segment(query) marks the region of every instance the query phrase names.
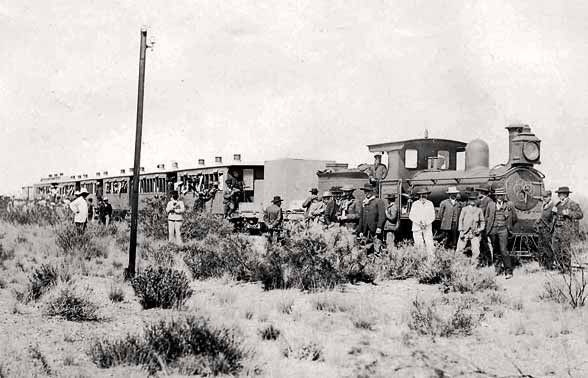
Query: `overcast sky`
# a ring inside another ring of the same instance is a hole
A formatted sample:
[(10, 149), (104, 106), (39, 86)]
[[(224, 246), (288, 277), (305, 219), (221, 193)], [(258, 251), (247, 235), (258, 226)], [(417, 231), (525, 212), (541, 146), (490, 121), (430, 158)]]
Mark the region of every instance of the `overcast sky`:
[(194, 165), (199, 157), (212, 161), (215, 155), (242, 154), (245, 160), (260, 161), (282, 157), (331, 159), (355, 164), (371, 160), (366, 144), (421, 137), (426, 127), (430, 136), (468, 141), (480, 137), (490, 144), (492, 164), (506, 162), (508, 147), (505, 126), (514, 121), (527, 122), (542, 141), (542, 171), (549, 177), (548, 186), (569, 184), (575, 189), (588, 184), (587, 124), (588, 114), (588, 1), (320, 1), (208, 1), (54, 0), (50, 1), (0, 0), (0, 129), (0, 193), (16, 191), (50, 173), (80, 174), (131, 167), (136, 110), (140, 26), (147, 25), (157, 44), (147, 57), (142, 165), (149, 167), (176, 159), (183, 166)]

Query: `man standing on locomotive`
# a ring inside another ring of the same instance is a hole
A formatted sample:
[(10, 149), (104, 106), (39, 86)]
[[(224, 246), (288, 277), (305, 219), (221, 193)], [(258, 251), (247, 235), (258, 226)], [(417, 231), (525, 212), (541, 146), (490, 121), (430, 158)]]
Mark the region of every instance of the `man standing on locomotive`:
[(431, 259), (433, 257), (435, 249), (433, 241), (432, 228), (432, 224), (436, 217), (433, 203), (427, 198), (431, 192), (426, 188), (420, 188), (415, 193), (419, 198), (417, 201), (413, 202), (410, 210), (409, 217), (412, 223), (412, 229), (414, 244), (416, 248), (424, 248)]
[(552, 241), (552, 246), (556, 261), (563, 272), (571, 270), (571, 243), (579, 238), (579, 226), (578, 221), (583, 218), (583, 213), (579, 205), (568, 197), (571, 191), (568, 186), (558, 188), (557, 192), (559, 200), (552, 208), (555, 219)]
[(457, 243), (457, 252), (462, 252), (465, 250), (467, 242), (470, 241), (472, 254), (471, 258), (472, 264), (477, 264), (478, 259), (480, 252), (480, 236), (485, 227), (485, 222), (484, 215), (479, 207), (475, 206), (479, 197), (473, 193), (471, 193), (468, 198), (468, 205), (461, 210), (458, 224), (459, 234), (459, 239)]
[(168, 203), (166, 207), (166, 211), (168, 215), (168, 241), (174, 243), (178, 244), (182, 244), (181, 233), (180, 231), (183, 220), (183, 214), (185, 211), (185, 206), (182, 200), (179, 199), (178, 191), (175, 190), (171, 192), (172, 197)]
[(444, 234), (445, 244), (445, 248), (450, 249), (455, 249), (458, 243), (458, 234), (459, 236), (458, 226), (460, 215), (461, 206), (457, 199), (459, 192), (456, 187), (449, 187), (447, 191), (449, 198), (442, 201), (439, 208), (440, 229)]
[(512, 231), (513, 225), (517, 222), (517, 217), (512, 204), (506, 201), (506, 191), (502, 187), (493, 191), (497, 202), (489, 202), (485, 215), (486, 221), (486, 228), (491, 241), (497, 273), (501, 273), (501, 264), (507, 279), (513, 278), (513, 267), (514, 261), (507, 248), (508, 240), (508, 236)]
[(552, 236), (554, 224), (553, 222), (555, 218), (552, 210), (554, 203), (552, 200), (552, 192), (549, 190), (543, 194), (543, 208), (541, 216), (535, 223), (535, 231), (537, 232), (539, 239), (538, 247), (540, 254), (542, 263), (546, 269), (551, 270), (554, 268), (555, 261), (552, 246)]

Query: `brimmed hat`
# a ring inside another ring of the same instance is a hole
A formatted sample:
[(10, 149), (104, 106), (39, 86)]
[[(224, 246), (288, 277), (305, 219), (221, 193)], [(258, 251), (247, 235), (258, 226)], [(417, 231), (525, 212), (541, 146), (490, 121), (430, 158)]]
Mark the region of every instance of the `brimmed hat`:
[(568, 194), (573, 192), (571, 191), (570, 191), (569, 187), (565, 186), (561, 186), (563, 187), (559, 187), (556, 191), (557, 194), (563, 193)]
[(494, 194), (497, 195), (506, 195), (506, 190), (503, 188), (498, 188), (494, 190)]
[(476, 190), (477, 191), (481, 193), (489, 193), (490, 191), (490, 189), (486, 186), (479, 186), (481, 187), (477, 187)]
[(552, 195), (552, 191), (550, 190), (548, 190), (543, 193), (543, 197), (549, 197), (547, 196), (551, 197)]
[(82, 188), (80, 192), (80, 195), (86, 194), (90, 194), (89, 193), (86, 188)]
[(341, 193), (343, 192), (341, 188), (342, 187), (331, 187), (330, 191), (333, 193)]
[(374, 187), (371, 184), (367, 183), (361, 188), (360, 189), (360, 190), (365, 191), (374, 191)]
[(332, 197), (332, 193), (329, 191), (325, 191), (322, 196), (323, 198), (326, 197)]
[(420, 195), (426, 194), (430, 194), (432, 192), (426, 187), (423, 187), (416, 189), (415, 194)]
[(76, 190), (74, 193), (75, 196), (79, 196), (81, 194), (80, 191)]
[(389, 193), (387, 194), (386, 194), (384, 198), (387, 199), (395, 199), (397, 197), (395, 193)]
[(447, 190), (447, 194), (457, 194), (461, 192), (456, 188), (458, 187), (453, 186), (449, 186)]
[(274, 196), (273, 201), (272, 199), (272, 203), (276, 203), (281, 202), (283, 201), (280, 196)]
[(343, 185), (345, 186), (341, 187), (341, 191), (345, 192), (354, 191), (355, 189), (355, 188), (349, 185)]
[(470, 193), (467, 197), (468, 200), (478, 200), (478, 196), (474, 193)]
[(316, 188), (311, 188), (313, 189), (309, 190), (310, 193), (316, 195), (318, 194), (318, 189)]
[(177, 190), (172, 190), (170, 193), (171, 195), (178, 194), (179, 194)]

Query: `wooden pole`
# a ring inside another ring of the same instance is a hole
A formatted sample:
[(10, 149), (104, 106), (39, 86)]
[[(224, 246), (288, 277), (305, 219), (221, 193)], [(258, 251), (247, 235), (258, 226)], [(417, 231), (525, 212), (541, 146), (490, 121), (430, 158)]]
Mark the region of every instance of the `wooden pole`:
[(131, 194), (131, 228), (129, 254), (129, 261), (128, 266), (125, 272), (125, 278), (130, 279), (134, 277), (135, 272), (137, 236), (138, 216), (139, 188), (140, 162), (143, 114), (144, 85), (145, 73), (146, 47), (146, 42), (147, 32), (146, 28), (142, 28), (140, 34), (140, 53), (137, 108), (135, 146), (134, 161), (134, 167)]

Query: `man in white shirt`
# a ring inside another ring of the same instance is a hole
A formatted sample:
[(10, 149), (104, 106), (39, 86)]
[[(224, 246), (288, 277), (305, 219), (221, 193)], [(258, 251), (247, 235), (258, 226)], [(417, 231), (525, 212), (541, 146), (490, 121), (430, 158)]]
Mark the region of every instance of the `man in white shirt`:
[(412, 222), (412, 228), (414, 244), (417, 248), (424, 248), (429, 256), (429, 257), (433, 257), (435, 249), (433, 242), (432, 228), (432, 224), (435, 219), (435, 210), (432, 202), (427, 199), (428, 196), (431, 192), (426, 188), (420, 188), (415, 192), (419, 197), (418, 201), (413, 202), (410, 211), (409, 218)]
[(89, 193), (84, 187), (81, 191), (76, 191), (74, 194), (77, 198), (69, 204), (70, 209), (74, 212), (74, 223), (79, 233), (84, 233), (86, 226), (88, 218), (88, 207), (86, 199)]
[(172, 197), (168, 203), (166, 209), (168, 216), (168, 241), (178, 244), (182, 244), (181, 233), (180, 231), (183, 220), (183, 214), (185, 211), (185, 206), (182, 200), (180, 200), (178, 192), (174, 190), (172, 193)]

